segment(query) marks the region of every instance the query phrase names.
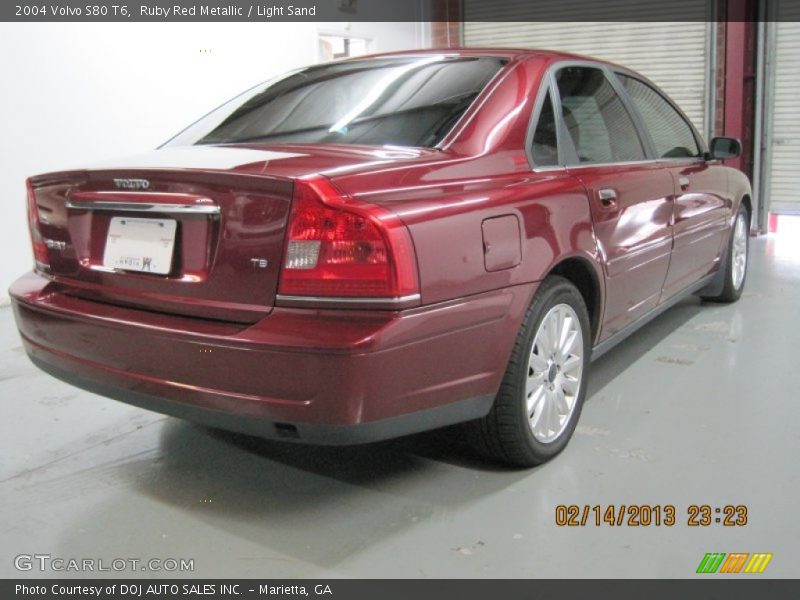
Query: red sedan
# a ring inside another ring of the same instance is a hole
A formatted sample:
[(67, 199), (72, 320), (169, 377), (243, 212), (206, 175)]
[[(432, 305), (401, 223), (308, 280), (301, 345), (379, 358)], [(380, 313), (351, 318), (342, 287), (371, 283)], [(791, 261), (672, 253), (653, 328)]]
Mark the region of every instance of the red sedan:
[(210, 113), (154, 152), (90, 168), (35, 176), (28, 180), (28, 206), (36, 269), (15, 282), (9, 293), (27, 354), (42, 369), (79, 387), (156, 411), (254, 435), (321, 444), (361, 443), (461, 423), (485, 452), (522, 467), (542, 463), (562, 450), (574, 431), (586, 391), (590, 360), (690, 293), (729, 303), (740, 297), (746, 274), (752, 191), (745, 175), (720, 163), (740, 153), (738, 140), (716, 137), (708, 147), (688, 119), (655, 84), (626, 68), (587, 58), (546, 51), (473, 49), (384, 55), (313, 66), (261, 84)]

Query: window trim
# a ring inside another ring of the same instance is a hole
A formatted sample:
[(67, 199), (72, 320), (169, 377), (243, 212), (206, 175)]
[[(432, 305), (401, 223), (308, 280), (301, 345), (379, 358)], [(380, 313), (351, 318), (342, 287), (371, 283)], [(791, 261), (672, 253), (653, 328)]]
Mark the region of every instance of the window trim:
[[(642, 165), (649, 163), (660, 163), (667, 162), (671, 164), (678, 162), (705, 163), (708, 149), (704, 139), (679, 107), (655, 84), (644, 76), (625, 67), (589, 60), (559, 60), (550, 64), (542, 77), (526, 133), (524, 150), (530, 167), (533, 172), (543, 172), (570, 169), (609, 166)], [(577, 159), (577, 152), (566, 128), (561, 109), (561, 101), (556, 84), (555, 73), (562, 68), (571, 66), (586, 67), (600, 69), (604, 73), (630, 115), (645, 152), (645, 158), (641, 160), (598, 163), (580, 163)], [(629, 76), (641, 81), (652, 88), (668, 102), (688, 124), (703, 154), (701, 157), (667, 158), (657, 158), (652, 140), (639, 112), (633, 104), (617, 73)], [(537, 167), (533, 160), (531, 147), (533, 132), (537, 124), (544, 96), (549, 90), (554, 106), (554, 113), (557, 120), (557, 142), (559, 146), (559, 165)], [(567, 145), (571, 155), (567, 158)]]
[[(622, 89), (629, 100), (632, 109), (636, 114), (641, 125), (643, 133), (646, 137), (651, 147), (654, 160), (671, 163), (680, 162), (705, 162), (708, 151), (705, 141), (691, 121), (681, 109), (668, 97), (666, 93), (654, 83), (645, 77), (626, 68), (617, 67), (612, 70), (614, 78)], [(620, 75), (634, 80), (648, 87), (660, 97), (673, 109), (689, 128), (700, 153), (700, 156), (684, 157), (658, 157), (652, 137), (641, 113), (635, 105), (627, 90), (621, 80)]]

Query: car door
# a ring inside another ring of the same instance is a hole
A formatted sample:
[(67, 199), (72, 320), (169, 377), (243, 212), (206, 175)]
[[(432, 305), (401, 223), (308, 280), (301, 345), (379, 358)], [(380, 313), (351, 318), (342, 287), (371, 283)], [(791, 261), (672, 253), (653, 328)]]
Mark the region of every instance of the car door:
[(684, 115), (653, 85), (630, 74), (619, 72), (615, 74), (627, 92), (631, 102), (640, 116), (651, 142), (655, 155), (670, 173), (674, 187), (673, 220), (673, 252), (662, 295), (662, 301), (686, 288), (714, 270), (722, 252), (732, 208), (731, 200), (726, 197), (727, 179), (723, 166), (709, 163), (704, 159), (704, 150), (697, 134)]
[(555, 74), (562, 124), (568, 133), (565, 137), (569, 147), (568, 170), (583, 183), (589, 196), (594, 229), (606, 276), (605, 306), (600, 341), (617, 332), (657, 305), (669, 265), (672, 237), (671, 231), (673, 184), (669, 172), (656, 161), (649, 159), (649, 152), (629, 110), (605, 68), (589, 64), (576, 64), (560, 68)]

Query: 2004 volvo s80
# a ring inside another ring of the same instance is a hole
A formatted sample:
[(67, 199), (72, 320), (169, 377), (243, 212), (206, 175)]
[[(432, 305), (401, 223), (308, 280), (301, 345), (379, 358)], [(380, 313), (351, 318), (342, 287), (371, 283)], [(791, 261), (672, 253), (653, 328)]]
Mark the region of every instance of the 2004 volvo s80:
[(30, 177), (27, 192), (36, 269), (15, 282), (10, 290), (17, 322), (29, 357), (42, 369), (77, 386), (160, 412), (259, 436), (322, 444), (362, 443), (465, 422), (463, 431), (488, 454), (515, 465), (532, 466), (557, 455), (573, 434), (585, 396), (590, 362), (643, 323), (690, 293), (729, 303), (739, 297), (746, 277), (751, 191), (745, 175), (720, 163), (739, 154), (738, 140), (716, 137), (708, 148), (688, 119), (653, 83), (628, 69), (596, 60), (548, 51), (471, 49), (436, 53), (412, 52), (340, 61), (298, 70), (254, 88), (205, 116), (154, 152), (90, 168)]

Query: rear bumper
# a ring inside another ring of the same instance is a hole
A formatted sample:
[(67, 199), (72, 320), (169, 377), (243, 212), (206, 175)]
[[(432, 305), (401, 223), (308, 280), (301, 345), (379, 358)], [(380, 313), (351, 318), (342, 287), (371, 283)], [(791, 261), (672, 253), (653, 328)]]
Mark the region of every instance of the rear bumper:
[(499, 385), (517, 332), (535, 285), (518, 286), (437, 305), (402, 311), (274, 309), (270, 315), (254, 325), (247, 326), (165, 315), (74, 298), (60, 292), (57, 285), (38, 275), (30, 273), (16, 281), (10, 290), (15, 316), (27, 352), (35, 364), (55, 376), (81, 388), (151, 410), (253, 435), (328, 444), (358, 443), (390, 438), (477, 418), (487, 413)]

